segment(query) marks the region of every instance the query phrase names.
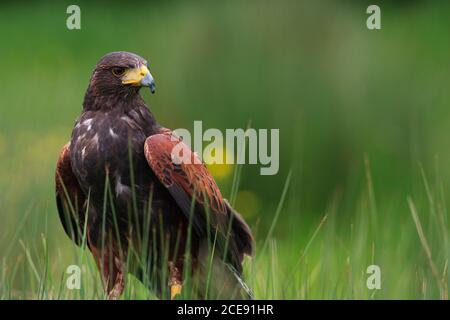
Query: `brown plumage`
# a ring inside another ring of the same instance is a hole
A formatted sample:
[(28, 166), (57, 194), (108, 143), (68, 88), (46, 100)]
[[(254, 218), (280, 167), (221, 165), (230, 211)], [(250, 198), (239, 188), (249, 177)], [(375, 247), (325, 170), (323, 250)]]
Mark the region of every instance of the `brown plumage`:
[[(193, 292), (199, 298), (205, 298), (208, 273), (212, 272), (208, 298), (250, 298), (251, 294), (241, 278), (243, 257), (253, 253), (253, 239), (247, 224), (222, 196), (216, 183), (205, 167), (183, 142), (169, 130), (159, 125), (139, 94), (140, 87), (148, 85), (153, 93), (155, 86), (144, 59), (132, 53), (116, 52), (105, 55), (96, 66), (84, 99), (82, 114), (77, 121), (70, 142), (63, 147), (56, 167), (56, 199), (59, 215), (65, 231), (76, 244), (81, 245), (84, 238), (95, 259), (103, 278), (106, 292), (110, 298), (118, 298), (124, 287), (125, 272), (131, 272), (163, 298), (178, 294), (187, 277), (196, 279), (197, 285)], [(180, 163), (172, 158), (172, 151), (175, 145), (182, 145), (184, 155), (192, 159), (191, 163)], [(214, 255), (210, 255), (212, 247)]]

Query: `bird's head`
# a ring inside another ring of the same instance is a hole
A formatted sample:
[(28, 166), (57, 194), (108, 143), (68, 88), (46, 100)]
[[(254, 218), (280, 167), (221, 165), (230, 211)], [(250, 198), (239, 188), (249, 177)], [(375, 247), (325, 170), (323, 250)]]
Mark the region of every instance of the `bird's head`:
[(126, 96), (138, 92), (141, 87), (149, 87), (151, 92), (155, 93), (155, 83), (153, 78), (148, 69), (148, 64), (146, 60), (135, 54), (128, 52), (113, 52), (105, 55), (98, 63), (92, 75), (90, 83), (90, 87), (94, 92), (95, 95), (122, 95)]

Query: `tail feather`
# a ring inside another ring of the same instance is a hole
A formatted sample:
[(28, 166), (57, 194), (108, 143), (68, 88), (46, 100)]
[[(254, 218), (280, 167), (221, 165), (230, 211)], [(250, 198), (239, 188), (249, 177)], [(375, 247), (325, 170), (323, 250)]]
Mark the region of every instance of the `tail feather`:
[(233, 236), (237, 246), (239, 249), (241, 256), (242, 254), (241, 261), (244, 253), (250, 256), (254, 255), (254, 240), (251, 231), (249, 227), (242, 217), (236, 210), (232, 208), (228, 201), (224, 199), (230, 216), (232, 219), (232, 226)]
[(238, 287), (238, 290), (241, 291), (241, 295), (243, 299), (254, 300), (254, 295), (252, 291), (247, 284), (246, 284), (237, 271), (233, 266), (227, 263), (226, 265), (238, 283), (240, 287)]
[(220, 256), (215, 254), (211, 262), (211, 257), (208, 251), (207, 246), (204, 242), (200, 248), (199, 263), (197, 272), (199, 288), (198, 289), (199, 298), (218, 299), (227, 299), (247, 300), (254, 299), (254, 295), (248, 286), (244, 281), (240, 272), (229, 263), (224, 262)]
[[(200, 298), (217, 299), (234, 299), (247, 300), (254, 299), (254, 295), (242, 278), (242, 262), (245, 255), (253, 256), (254, 250), (254, 241), (250, 229), (239, 213), (232, 208), (228, 201), (224, 199), (227, 207), (227, 211), (231, 221), (231, 233), (230, 238), (218, 240), (216, 250), (212, 259), (208, 244), (206, 241), (200, 244), (198, 258), (199, 265), (197, 271), (198, 281), (199, 287), (198, 294)], [(227, 247), (223, 242), (224, 240), (230, 240)], [(226, 250), (225, 255), (223, 250)]]

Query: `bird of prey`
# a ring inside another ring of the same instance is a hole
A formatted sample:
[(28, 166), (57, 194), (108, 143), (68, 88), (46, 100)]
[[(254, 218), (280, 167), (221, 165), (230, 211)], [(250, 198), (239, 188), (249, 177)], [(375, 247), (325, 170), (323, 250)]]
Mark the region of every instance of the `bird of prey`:
[[(184, 293), (184, 282), (191, 281), (190, 297), (202, 298), (243, 299), (252, 298), (252, 293), (242, 279), (242, 263), (245, 255), (251, 256), (255, 248), (250, 229), (243, 219), (222, 196), (216, 183), (206, 167), (181, 139), (170, 130), (161, 126), (149, 110), (139, 92), (141, 87), (149, 87), (155, 93), (155, 84), (146, 60), (135, 54), (127, 52), (111, 52), (100, 59), (93, 72), (84, 99), (82, 112), (75, 125), (70, 141), (62, 149), (56, 166), (56, 200), (59, 216), (66, 233), (78, 245), (86, 245), (92, 253), (101, 274), (107, 297), (111, 299), (119, 298), (125, 286), (126, 273), (131, 273), (143, 282), (161, 298), (171, 298)], [(174, 145), (183, 145), (183, 154), (194, 161), (174, 161), (172, 153)]]

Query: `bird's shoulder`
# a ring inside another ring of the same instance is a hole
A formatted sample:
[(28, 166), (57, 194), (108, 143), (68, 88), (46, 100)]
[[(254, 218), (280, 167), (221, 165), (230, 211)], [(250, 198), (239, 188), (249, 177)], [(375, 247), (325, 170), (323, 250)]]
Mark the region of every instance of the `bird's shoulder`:
[[(217, 213), (226, 213), (226, 207), (219, 189), (214, 179), (196, 153), (192, 151), (188, 145), (184, 143), (182, 139), (169, 129), (165, 128), (161, 128), (158, 134), (155, 134), (147, 138), (144, 147), (144, 154), (150, 166), (163, 185), (173, 193), (177, 193), (176, 198), (181, 196), (190, 198), (195, 197), (197, 202), (208, 205), (210, 209)], [(190, 205), (190, 200), (184, 199), (183, 208), (189, 210)]]

